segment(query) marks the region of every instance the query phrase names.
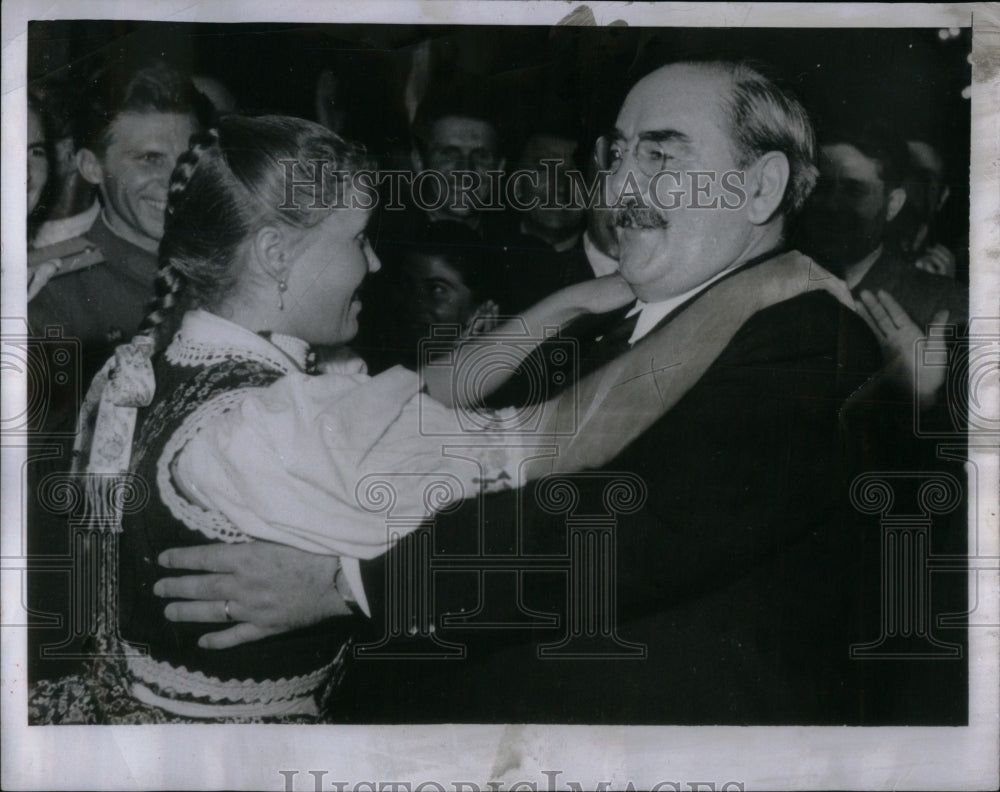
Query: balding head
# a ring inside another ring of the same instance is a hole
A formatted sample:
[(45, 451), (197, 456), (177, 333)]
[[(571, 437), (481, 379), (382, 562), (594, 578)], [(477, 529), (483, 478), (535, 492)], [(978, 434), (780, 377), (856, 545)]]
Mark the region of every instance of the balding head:
[(802, 107), (754, 69), (737, 63), (674, 63), (656, 70), (639, 81), (623, 103), (613, 136), (611, 198), (641, 209), (618, 214), (622, 272), (641, 299), (652, 302), (679, 296), (702, 285), (716, 276), (780, 245), (786, 213), (799, 207), (815, 181), (812, 128)]

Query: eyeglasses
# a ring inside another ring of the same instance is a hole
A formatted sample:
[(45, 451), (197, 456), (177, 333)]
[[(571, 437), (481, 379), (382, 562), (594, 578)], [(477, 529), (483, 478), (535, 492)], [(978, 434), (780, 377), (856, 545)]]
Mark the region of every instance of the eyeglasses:
[[(644, 139), (638, 141), (632, 152), (640, 171), (645, 175), (650, 177), (666, 169), (666, 165), (671, 158), (662, 149), (662, 142), (654, 140)], [(620, 169), (627, 148), (621, 140), (606, 136), (602, 136), (597, 139), (595, 146), (595, 159), (599, 169), (615, 174)]]

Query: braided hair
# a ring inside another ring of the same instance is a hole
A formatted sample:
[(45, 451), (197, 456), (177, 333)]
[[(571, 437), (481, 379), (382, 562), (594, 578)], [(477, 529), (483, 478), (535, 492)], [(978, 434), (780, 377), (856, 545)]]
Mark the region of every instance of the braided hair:
[(169, 183), (163, 236), (159, 249), (159, 272), (154, 300), (139, 332), (153, 338), (158, 351), (172, 338), (183, 311), (198, 307), (213, 308), (231, 294), (240, 277), (243, 258), (240, 250), (259, 228), (278, 222), (302, 231), (317, 225), (328, 215), (316, 207), (332, 210), (342, 205), (349, 175), (368, 165), (363, 147), (347, 142), (319, 124), (296, 118), (278, 116), (246, 117), (235, 115), (221, 117), (216, 128), (192, 136), (188, 150), (179, 157)]

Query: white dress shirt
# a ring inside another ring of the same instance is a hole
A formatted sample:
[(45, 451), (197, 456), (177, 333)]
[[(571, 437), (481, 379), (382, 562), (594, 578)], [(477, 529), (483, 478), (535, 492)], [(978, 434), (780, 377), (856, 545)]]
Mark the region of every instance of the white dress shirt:
[(665, 300), (652, 303), (648, 303), (638, 300), (633, 308), (626, 314), (626, 318), (638, 315), (638, 320), (628, 341), (629, 345), (633, 345), (649, 333), (668, 315), (681, 305), (706, 289), (713, 283), (734, 270), (737, 266), (731, 266), (700, 285), (680, 295), (669, 298)]

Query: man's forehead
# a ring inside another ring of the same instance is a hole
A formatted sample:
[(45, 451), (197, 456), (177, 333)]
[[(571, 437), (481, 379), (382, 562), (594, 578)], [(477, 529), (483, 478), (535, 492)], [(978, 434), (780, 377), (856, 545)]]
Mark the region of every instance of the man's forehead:
[(528, 142), (525, 149), (527, 159), (534, 159), (551, 158), (555, 159), (564, 158), (572, 158), (577, 147), (576, 141), (558, 136), (545, 134), (540, 134), (532, 137)]
[(694, 139), (698, 129), (711, 126), (721, 128), (723, 120), (722, 104), (728, 84), (721, 76), (707, 69), (691, 65), (678, 65), (661, 68), (640, 80), (628, 95), (618, 116), (616, 128), (629, 137), (638, 136), (643, 133), (668, 129), (686, 133)]
[(117, 115), (108, 126), (108, 139), (111, 145), (115, 143), (175, 144), (179, 138), (184, 137), (182, 142), (186, 148), (188, 136), (197, 128), (197, 122), (193, 114), (155, 111), (145, 112), (130, 112)]
[(472, 141), (487, 142), (491, 144), (495, 142), (497, 135), (496, 131), (490, 123), (484, 120), (459, 116), (446, 116), (437, 120), (431, 128), (431, 137), (433, 143)]
[(843, 142), (834, 142), (822, 145), (820, 149), (819, 165), (822, 173), (829, 176), (836, 175), (859, 181), (872, 182), (881, 182), (878, 161), (868, 157), (853, 145)]

